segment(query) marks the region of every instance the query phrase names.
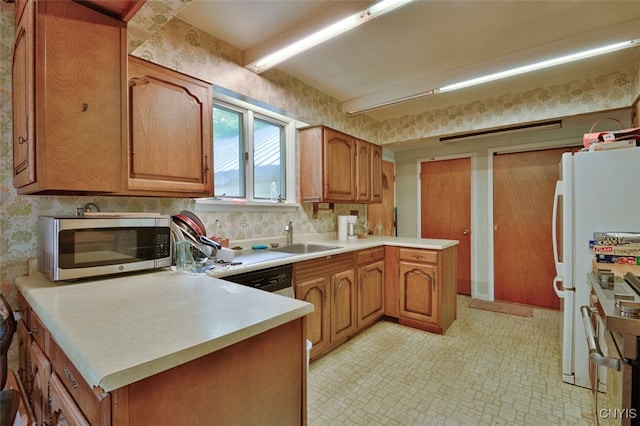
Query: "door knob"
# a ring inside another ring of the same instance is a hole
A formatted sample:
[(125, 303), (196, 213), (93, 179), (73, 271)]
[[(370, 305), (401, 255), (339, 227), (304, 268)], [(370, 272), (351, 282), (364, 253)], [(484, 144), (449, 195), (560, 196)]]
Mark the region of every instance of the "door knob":
[(469, 235), (471, 233), (469, 229), (464, 229), (463, 234), (464, 235)]

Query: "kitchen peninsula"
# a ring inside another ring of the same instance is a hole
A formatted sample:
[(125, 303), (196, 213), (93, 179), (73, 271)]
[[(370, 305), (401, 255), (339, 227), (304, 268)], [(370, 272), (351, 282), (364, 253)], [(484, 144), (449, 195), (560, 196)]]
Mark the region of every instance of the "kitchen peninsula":
[[(35, 374), (33, 394), (34, 412), (47, 420), (51, 415), (82, 419), (77, 424), (105, 425), (176, 424), (210, 424), (213, 418), (218, 424), (304, 424), (306, 413), (306, 361), (304, 316), (313, 310), (312, 305), (202, 275), (191, 276), (165, 271), (83, 282), (55, 284), (40, 274), (33, 260), (29, 276), (16, 278), (16, 285), (30, 309), (26, 310), (26, 330), (18, 331), (21, 347), (30, 352), (34, 364), (41, 366)], [(60, 390), (64, 395), (51, 394), (51, 414), (47, 401), (38, 401), (38, 396), (46, 395), (47, 383), (52, 391)], [(55, 407), (55, 401), (78, 404)], [(50, 377), (42, 377), (48, 366)], [(35, 340), (28, 346), (29, 334)]]
[[(313, 342), (312, 359), (326, 353), (383, 316), (407, 325), (442, 334), (456, 318), (456, 240), (381, 237), (348, 241), (326, 240), (317, 243), (331, 245), (331, 250), (217, 269), (206, 275), (182, 275), (169, 270), (85, 281), (53, 283), (38, 272), (35, 260), (31, 262), (29, 276), (15, 279), (23, 300), (24, 315), (19, 330), (21, 369), (35, 364), (32, 396), (34, 409), (44, 420), (62, 413), (67, 419), (76, 416), (90, 425), (174, 424), (210, 424), (212, 417), (221, 424), (306, 424), (306, 338)], [(229, 275), (271, 267), (292, 262), (297, 300), (225, 281)], [(344, 265), (336, 281), (323, 265)], [(338, 333), (328, 333), (323, 324), (331, 323), (326, 314), (331, 314)], [(331, 308), (312, 295), (330, 293)], [(328, 280), (314, 278), (317, 270)]]

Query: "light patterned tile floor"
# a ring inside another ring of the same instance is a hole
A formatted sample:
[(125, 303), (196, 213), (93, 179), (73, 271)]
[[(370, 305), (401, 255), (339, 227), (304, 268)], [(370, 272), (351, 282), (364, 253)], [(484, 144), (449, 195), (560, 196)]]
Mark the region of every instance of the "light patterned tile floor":
[(595, 417), (591, 413), (591, 395), (589, 390), (561, 382), (560, 349), (560, 312), (535, 308), (533, 319), (469, 308), (471, 298), (458, 295), (458, 318), (444, 336), (437, 335), (382, 321), (326, 355), (311, 363), (308, 382), (308, 422), (310, 426), (336, 425), (596, 425)]

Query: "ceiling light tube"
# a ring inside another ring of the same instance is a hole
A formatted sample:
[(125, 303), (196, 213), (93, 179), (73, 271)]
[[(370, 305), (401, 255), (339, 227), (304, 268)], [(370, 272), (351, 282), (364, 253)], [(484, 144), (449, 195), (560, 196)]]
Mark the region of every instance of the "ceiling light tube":
[(258, 74), (282, 62), (287, 59), (354, 28), (368, 21), (391, 11), (414, 0), (383, 0), (368, 8), (358, 12), (324, 28), (271, 54), (270, 54), (245, 66)]
[(440, 93), (448, 92), (501, 79), (514, 76), (533, 71), (555, 66), (612, 52), (636, 46), (640, 43), (640, 39), (634, 39), (576, 53), (557, 58), (544, 61), (480, 77), (445, 86), (434, 91)]

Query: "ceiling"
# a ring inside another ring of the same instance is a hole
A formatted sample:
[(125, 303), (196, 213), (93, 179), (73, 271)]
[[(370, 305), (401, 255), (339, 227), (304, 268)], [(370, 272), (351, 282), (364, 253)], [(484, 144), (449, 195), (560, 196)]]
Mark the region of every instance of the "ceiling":
[[(380, 121), (519, 91), (541, 87), (630, 68), (640, 60), (640, 46), (573, 63), (534, 72), (458, 91), (427, 96), (381, 108), (366, 109), (385, 100), (397, 99), (408, 94), (428, 91), (449, 84), (558, 56), (633, 38), (640, 39), (640, 1), (549, 0), (545, 1), (495, 1), (473, 0), (451, 1), (417, 0), (279, 64), (278, 69), (305, 82), (340, 101), (345, 113), (355, 108), (364, 108), (366, 114)], [(179, 18), (242, 50), (246, 58), (320, 27), (322, 23), (366, 9), (372, 1), (280, 0), (194, 0), (180, 12)]]

